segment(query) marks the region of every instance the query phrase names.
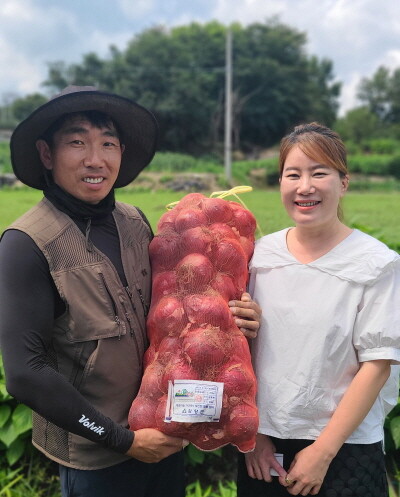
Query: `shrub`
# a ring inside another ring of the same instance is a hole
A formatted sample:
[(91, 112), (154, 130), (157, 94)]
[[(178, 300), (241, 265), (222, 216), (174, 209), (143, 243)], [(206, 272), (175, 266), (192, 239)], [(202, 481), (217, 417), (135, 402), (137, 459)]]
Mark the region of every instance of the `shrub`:
[(0, 174), (9, 173), (13, 172), (12, 171), (10, 153), (9, 146), (8, 142), (0, 142)]
[(348, 155), (356, 155), (361, 153), (361, 149), (360, 145), (354, 142), (355, 141), (347, 140), (349, 141), (345, 141), (346, 150)]
[(377, 138), (375, 139), (371, 139), (363, 141), (362, 146), (364, 150), (369, 153), (376, 154), (392, 154), (399, 150), (399, 145), (397, 140), (390, 138)]
[(400, 179), (400, 154), (398, 154), (393, 157), (390, 161), (388, 166), (388, 170), (389, 174), (393, 175), (395, 178)]
[(160, 172), (181, 172), (185, 171), (219, 173), (221, 170), (222, 165), (208, 160), (198, 159), (189, 155), (169, 152), (158, 152), (151, 163), (147, 168), (147, 171)]
[(384, 155), (352, 155), (348, 157), (348, 166), (351, 173), (362, 173), (368, 175), (389, 175), (389, 164), (392, 156)]
[(18, 463), (12, 467), (8, 467), (0, 462), (0, 496), (15, 497), (60, 497), (60, 486), (58, 472), (58, 465), (54, 462), (48, 459), (34, 448), (30, 447), (31, 450), (27, 451), (24, 456)]

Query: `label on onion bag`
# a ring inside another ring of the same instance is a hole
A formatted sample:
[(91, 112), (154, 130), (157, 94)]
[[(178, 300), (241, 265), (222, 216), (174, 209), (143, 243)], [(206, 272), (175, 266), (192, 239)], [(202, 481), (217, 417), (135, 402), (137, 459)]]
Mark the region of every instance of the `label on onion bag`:
[(175, 380), (169, 382), (167, 406), (164, 421), (169, 423), (170, 421), (191, 423), (196, 422), (219, 422), (222, 407), (223, 383), (217, 382), (194, 380)]

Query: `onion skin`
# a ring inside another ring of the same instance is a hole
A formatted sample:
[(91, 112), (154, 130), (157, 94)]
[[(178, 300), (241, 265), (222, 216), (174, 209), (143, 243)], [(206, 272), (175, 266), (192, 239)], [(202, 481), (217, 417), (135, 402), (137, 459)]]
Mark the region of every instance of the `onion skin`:
[(163, 271), (155, 274), (152, 283), (152, 305), (154, 305), (158, 300), (164, 296), (172, 295), (176, 295), (178, 290), (177, 284), (176, 273), (175, 271)]
[(199, 253), (204, 255), (208, 255), (211, 251), (211, 247), (214, 240), (213, 233), (209, 229), (202, 226), (197, 226), (197, 227), (186, 229), (181, 235), (181, 247), (182, 255), (185, 255), (193, 253)]
[(194, 294), (184, 298), (183, 303), (186, 314), (189, 321), (193, 325), (199, 326), (209, 324), (224, 329), (228, 329), (232, 326), (233, 320), (230, 310), (223, 298), (218, 295), (215, 296), (199, 294)]
[(176, 270), (178, 285), (181, 292), (186, 293), (201, 292), (207, 288), (215, 273), (214, 267), (210, 260), (205, 255), (194, 253), (186, 256), (178, 263)]
[(174, 209), (169, 211), (168, 211), (162, 215), (157, 225), (157, 232), (159, 233), (163, 231), (172, 230), (174, 230), (175, 224), (175, 220), (177, 215), (177, 211)]
[(180, 258), (180, 252), (181, 242), (178, 234), (168, 233), (164, 235), (156, 235), (150, 243), (149, 248), (149, 254), (151, 262), (152, 272), (158, 272), (164, 270), (172, 270)]
[(203, 200), (202, 205), (202, 209), (207, 217), (209, 223), (226, 223), (230, 221), (233, 216), (233, 212), (228, 203), (222, 199), (214, 198), (208, 198)]
[(131, 407), (128, 417), (129, 428), (133, 431), (144, 428), (154, 428), (156, 425), (156, 419), (155, 414), (157, 409), (158, 403), (148, 398), (142, 397), (139, 399), (137, 398)]
[(233, 218), (229, 224), (234, 227), (238, 230), (241, 236), (249, 236), (254, 235), (255, 230), (257, 225), (256, 220), (253, 214), (249, 210), (245, 209), (239, 204), (235, 202), (228, 202), (233, 210)]
[(238, 239), (240, 235), (236, 229), (236, 228), (226, 225), (228, 224), (220, 223), (214, 223), (209, 226), (209, 230), (216, 241), (219, 241), (227, 238)]
[(217, 377), (216, 381), (224, 383), (224, 393), (229, 397), (238, 397), (242, 398), (252, 394), (255, 387), (255, 377), (253, 371), (247, 366), (241, 362), (231, 362), (226, 364), (220, 375)]
[(187, 324), (188, 323), (182, 301), (178, 298), (173, 296), (164, 296), (157, 302), (156, 306), (151, 308), (150, 311), (147, 322), (147, 330), (150, 341), (154, 343), (156, 347), (165, 336), (178, 336)]
[(167, 364), (164, 371), (160, 385), (161, 392), (168, 393), (168, 382), (170, 381), (187, 379), (188, 380), (199, 380), (200, 378), (198, 374), (192, 366), (181, 356), (177, 356), (172, 358)]
[(254, 252), (254, 247), (255, 243), (253, 238), (243, 237), (245, 236), (240, 236), (240, 243), (247, 257), (247, 262), (249, 262)]
[(184, 209), (180, 211), (176, 217), (175, 222), (175, 227), (176, 231), (180, 233), (185, 230), (199, 226), (206, 225), (207, 219), (205, 215), (202, 211), (198, 209), (188, 208), (189, 209)]
[(163, 393), (160, 388), (160, 385), (164, 369), (164, 366), (160, 363), (154, 360), (146, 369), (142, 379), (142, 381), (139, 393), (139, 397), (142, 398), (142, 397), (156, 401), (161, 397)]
[(180, 210), (184, 209), (185, 208), (201, 208), (202, 203), (205, 198), (206, 200), (206, 198), (203, 194), (199, 193), (191, 193), (183, 197), (175, 207), (175, 209)]
[(243, 288), (238, 288), (233, 279), (233, 278), (226, 274), (218, 272), (215, 277), (211, 284), (212, 289), (214, 290), (223, 297), (227, 303), (231, 300), (239, 300), (244, 290)]
[(155, 344), (153, 344), (149, 346), (144, 355), (144, 359), (143, 364), (145, 370), (156, 358), (156, 349), (154, 345)]
[(175, 336), (165, 336), (161, 341), (158, 348), (157, 353), (157, 357), (164, 366), (177, 355), (177, 351), (181, 350), (182, 346), (182, 341), (179, 337)]
[(228, 361), (231, 353), (231, 347), (232, 341), (218, 328), (209, 326), (202, 328), (196, 328), (185, 333), (182, 344), (182, 348), (185, 354), (188, 358), (189, 363), (201, 373), (203, 373), (203, 370), (211, 366), (219, 366)]
[(242, 443), (247, 449), (247, 444), (250, 443), (255, 445), (254, 434), (257, 431), (259, 423), (258, 411), (256, 407), (247, 403), (241, 403), (231, 409), (229, 417), (229, 421), (227, 424), (227, 432), (229, 437), (233, 437), (240, 450)]

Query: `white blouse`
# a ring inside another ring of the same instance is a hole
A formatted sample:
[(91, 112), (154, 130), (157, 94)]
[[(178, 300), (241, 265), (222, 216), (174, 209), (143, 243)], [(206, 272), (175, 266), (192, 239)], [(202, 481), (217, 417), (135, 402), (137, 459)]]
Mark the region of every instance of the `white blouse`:
[[(260, 416), (259, 432), (280, 438), (315, 439), (327, 424), (362, 362), (377, 359), (390, 359), (394, 365), (400, 362), (400, 256), (378, 240), (355, 229), (348, 237), (326, 254), (311, 263), (301, 264), (288, 250), (285, 238), (289, 228), (264, 237), (257, 241), (250, 267), (250, 293), (263, 310), (261, 327), (252, 349), (255, 370), (258, 381), (257, 399)], [(374, 443), (383, 439), (383, 424), (386, 413), (397, 403), (399, 366), (392, 366), (392, 373), (367, 416), (349, 438), (347, 443)]]

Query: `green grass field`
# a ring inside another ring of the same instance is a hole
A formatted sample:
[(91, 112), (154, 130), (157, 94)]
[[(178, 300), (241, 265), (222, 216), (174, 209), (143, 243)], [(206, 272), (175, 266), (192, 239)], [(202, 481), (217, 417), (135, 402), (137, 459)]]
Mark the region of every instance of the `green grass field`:
[[(364, 226), (373, 231), (375, 235), (383, 236), (388, 243), (400, 245), (400, 193), (396, 192), (378, 193), (363, 193), (349, 192), (344, 199), (343, 205), (346, 223)], [(242, 194), (241, 198), (246, 205), (255, 215), (261, 230), (256, 237), (281, 229), (291, 224), (289, 219), (281, 204), (279, 192), (275, 190), (267, 191), (258, 190), (248, 193)], [(138, 206), (145, 212), (154, 228), (159, 218), (166, 210), (166, 205), (183, 197), (185, 193), (178, 193), (166, 191), (150, 192), (132, 192), (127, 189), (117, 190), (117, 199)], [(0, 190), (0, 231), (2, 231), (14, 220), (37, 202), (42, 196), (42, 192), (24, 188), (18, 190), (6, 189)], [(235, 200), (232, 196), (228, 198)]]

